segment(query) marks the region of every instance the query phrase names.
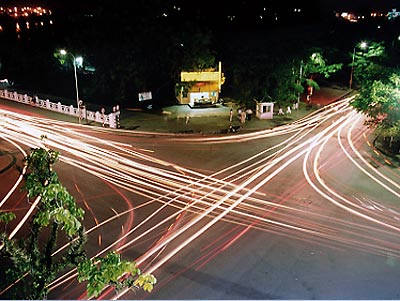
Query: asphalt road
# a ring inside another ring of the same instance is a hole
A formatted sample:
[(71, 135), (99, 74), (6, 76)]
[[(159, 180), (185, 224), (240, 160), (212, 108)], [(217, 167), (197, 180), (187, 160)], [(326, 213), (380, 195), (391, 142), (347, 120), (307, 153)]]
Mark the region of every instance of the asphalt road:
[[(18, 158), (13, 166), (21, 166), (21, 147), (26, 151), (41, 144), (39, 135), (47, 134), (46, 146), (62, 151), (61, 161), (56, 167), (62, 182), (86, 212), (85, 225), (89, 235), (88, 252), (93, 256), (111, 249), (120, 251), (124, 259), (137, 260), (142, 271), (153, 273), (159, 281), (152, 293), (105, 290), (101, 298), (108, 299), (393, 299), (399, 299), (400, 213), (399, 202), (400, 198), (399, 169), (372, 146), (372, 131), (363, 125), (364, 118), (349, 108), (347, 98), (288, 125), (236, 135), (181, 135), (104, 129), (44, 119), (1, 109), (0, 147)], [(85, 298), (83, 284), (76, 284), (71, 270), (51, 285), (50, 299), (72, 299)], [(18, 223), (31, 204), (21, 201), (23, 196), (16, 188), (0, 208), (18, 210)], [(2, 185), (1, 196), (17, 182), (18, 173), (10, 168), (0, 175)], [(16, 235), (21, 235), (26, 227), (22, 227)], [(1, 161), (7, 166), (7, 157)]]

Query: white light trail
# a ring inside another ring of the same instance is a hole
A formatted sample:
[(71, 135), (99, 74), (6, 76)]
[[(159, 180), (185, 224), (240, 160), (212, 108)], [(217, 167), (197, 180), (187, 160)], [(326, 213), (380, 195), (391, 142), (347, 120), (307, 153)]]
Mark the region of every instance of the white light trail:
[[(0, 120), (0, 135), (18, 144), (33, 147), (42, 146), (41, 135), (46, 134), (45, 146), (61, 151), (60, 160), (124, 190), (142, 196), (146, 201), (131, 210), (157, 205), (154, 210), (129, 229), (125, 229), (112, 242), (98, 250), (94, 257), (114, 248), (121, 252), (154, 235), (160, 235), (159, 239), (144, 252), (136, 261), (145, 267), (144, 271), (155, 273), (162, 266), (209, 230), (213, 225), (223, 220), (243, 227), (285, 234), (302, 233), (312, 239), (335, 241), (348, 245), (354, 243), (345, 236), (337, 236), (333, 234), (339, 225), (347, 228), (344, 232), (360, 238), (359, 245), (377, 253), (384, 252), (381, 247), (364, 241), (364, 226), (333, 218), (326, 213), (309, 211), (294, 206), (289, 197), (286, 205), (278, 202), (280, 195), (272, 196), (265, 193), (266, 187), (303, 157), (303, 173), (309, 185), (325, 199), (352, 214), (371, 221), (376, 225), (397, 233), (399, 227), (387, 223), (383, 218), (368, 216), (354, 201), (360, 201), (339, 194), (326, 184), (321, 175), (319, 161), (327, 143), (337, 134), (340, 143), (340, 131), (352, 123), (346, 139), (351, 149), (363, 164), (371, 168), (356, 149), (352, 142), (351, 132), (356, 125), (355, 113), (348, 104), (351, 97), (319, 110), (291, 124), (252, 133), (218, 136), (191, 136), (125, 131), (112, 131), (45, 120), (0, 110), (0, 114), (7, 114), (7, 118)], [(204, 144), (239, 143), (282, 136), (280, 142), (254, 153), (248, 157), (207, 175), (190, 168), (157, 158), (157, 150), (147, 147), (133, 147), (134, 144), (98, 138), (97, 134), (108, 137), (110, 132), (122, 134), (128, 138), (157, 139), (161, 143)], [(128, 216), (133, 211), (123, 211), (103, 220), (99, 220), (97, 225), (87, 230), (88, 235), (96, 229), (106, 228), (110, 223)], [(51, 290), (66, 283), (75, 276), (73, 269), (50, 285)], [(363, 168), (342, 145), (342, 151), (356, 167)], [(310, 175), (307, 166), (311, 161), (315, 181)], [(387, 182), (398, 188), (398, 183), (387, 177)], [(396, 253), (400, 247), (394, 244), (389, 251)], [(164, 214), (166, 208), (174, 208), (172, 213)], [(226, 245), (226, 247), (237, 240), (239, 236)], [(385, 190), (390, 191), (390, 187), (382, 185)], [(66, 245), (58, 250), (56, 254), (65, 249)], [(317, 150), (314, 160), (310, 156)], [(180, 223), (175, 227), (170, 227), (176, 222)], [(125, 291), (116, 297), (124, 296)]]

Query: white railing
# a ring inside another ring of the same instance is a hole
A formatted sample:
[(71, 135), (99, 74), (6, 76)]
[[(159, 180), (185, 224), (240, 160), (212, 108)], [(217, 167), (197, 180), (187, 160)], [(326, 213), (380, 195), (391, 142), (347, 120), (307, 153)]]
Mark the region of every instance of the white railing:
[(0, 89), (0, 98), (2, 98), (30, 105), (57, 112), (63, 114), (79, 117), (86, 120), (91, 121), (97, 122), (103, 125), (107, 125), (111, 128), (117, 128), (117, 119), (119, 116), (119, 111), (108, 114), (104, 114), (97, 111), (96, 112), (87, 110), (85, 107), (81, 109), (77, 108), (72, 105), (63, 105), (59, 102), (50, 102), (49, 99), (44, 100), (37, 97), (32, 97), (25, 94), (20, 94), (15, 91), (13, 92), (6, 90)]

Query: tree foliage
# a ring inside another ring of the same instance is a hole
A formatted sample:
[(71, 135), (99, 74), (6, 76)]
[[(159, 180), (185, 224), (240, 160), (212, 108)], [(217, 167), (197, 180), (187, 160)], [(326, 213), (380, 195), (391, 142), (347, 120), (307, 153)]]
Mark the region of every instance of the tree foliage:
[[(359, 83), (361, 87), (365, 86), (367, 84), (371, 84), (373, 80), (377, 78), (386, 77), (388, 73), (387, 74), (387, 70), (388, 64), (384, 62), (387, 58), (383, 42), (374, 42), (372, 41), (367, 44), (366, 50), (358, 47), (355, 48), (354, 57), (354, 63), (350, 64), (351, 67), (353, 67), (354, 73), (353, 71), (354, 80)], [(351, 52), (350, 56), (354, 56)]]
[[(39, 200), (36, 210), (29, 223), (30, 230), (28, 236), (20, 239), (10, 238), (5, 231), (0, 233), (0, 258), (3, 263), (2, 268), (6, 269), (6, 278), (1, 281), (0, 288), (4, 289), (9, 286), (5, 291), (6, 298), (26, 299), (47, 299), (48, 285), (67, 268), (79, 267), (79, 280), (88, 282), (87, 287), (89, 296), (96, 295), (109, 284), (117, 288), (126, 287), (141, 287), (150, 292), (157, 280), (151, 275), (142, 275), (134, 262), (120, 260), (119, 255), (114, 252), (109, 253), (104, 259), (97, 258), (93, 261), (87, 258), (84, 248), (86, 238), (82, 221), (84, 217), (84, 212), (76, 203), (65, 187), (60, 183), (57, 173), (53, 170), (53, 166), (58, 160), (59, 152), (43, 148), (35, 148), (25, 159), (27, 170), (23, 190), (27, 191), (27, 195), (29, 199)], [(15, 218), (15, 214), (11, 212), (0, 212), (0, 222), (6, 225)], [(68, 246), (54, 256), (55, 251), (61, 246), (66, 244)], [(125, 278), (120, 278), (127, 273), (131, 276)]]
[(310, 86), (318, 90), (319, 86), (317, 80), (319, 77), (328, 78), (334, 73), (338, 71), (342, 68), (343, 64), (341, 63), (328, 64), (327, 59), (323, 55), (321, 49), (315, 49), (313, 53), (307, 57), (304, 63), (303, 68), (302, 74), (301, 83), (307, 85), (305, 86)]
[(285, 106), (297, 101), (299, 94), (304, 93), (304, 87), (309, 86), (319, 89), (318, 80), (320, 77), (327, 78), (342, 68), (342, 63), (329, 64), (327, 59), (323, 54), (321, 49), (309, 48), (305, 50), (287, 49), (280, 44), (276, 49), (269, 45), (267, 49), (259, 49), (258, 45), (246, 44), (235, 50), (234, 64), (232, 67), (232, 71), (230, 80), (235, 88), (234, 93), (236, 98), (243, 102), (254, 99), (271, 101), (275, 102), (280, 106)]
[[(7, 277), (8, 281), (2, 281), (2, 285), (12, 283), (16, 280), (18, 284), (9, 292), (18, 298), (45, 299), (47, 296), (49, 283), (56, 278), (59, 273), (69, 266), (75, 265), (84, 258), (85, 253), (83, 247), (86, 239), (81, 221), (85, 212), (76, 205), (73, 198), (61, 184), (58, 179), (57, 173), (53, 170), (53, 165), (58, 159), (59, 153), (56, 151), (39, 148), (33, 150), (25, 159), (27, 167), (23, 189), (27, 191), (28, 198), (33, 199), (40, 198), (37, 208), (29, 223), (30, 229), (27, 239), (17, 240), (8, 238), (5, 232), (1, 234), (1, 241), (4, 246), (1, 250), (2, 257), (7, 258), (10, 265)], [(59, 241), (70, 242), (62, 255), (54, 259), (53, 255)], [(45, 232), (49, 233), (46, 238)]]
[(116, 289), (119, 290), (126, 287), (133, 288), (141, 287), (146, 291), (151, 292), (156, 281), (156, 278), (152, 275), (142, 275), (140, 269), (136, 267), (136, 263), (124, 260), (121, 260), (120, 255), (115, 252), (110, 252), (103, 258), (97, 257), (93, 259), (87, 259), (80, 263), (78, 267), (78, 279), (80, 282), (84, 281), (88, 281), (88, 287), (87, 285), (88, 295), (91, 296), (98, 297), (106, 285), (112, 286)]
[(287, 63), (281, 65), (281, 68), (275, 70), (275, 72), (270, 76), (269, 83), (268, 91), (266, 91), (271, 99), (277, 103), (279, 107), (288, 105), (296, 101), (298, 94), (304, 90), (298, 82), (299, 75), (294, 68), (292, 64)]
[(304, 58), (294, 58), (293, 61), (280, 62), (280, 63), (270, 76), (270, 79), (268, 87), (268, 94), (280, 105), (287, 105), (296, 101), (297, 101), (299, 95), (304, 92), (304, 86), (310, 86), (316, 89), (320, 89), (317, 80), (320, 77), (328, 78), (332, 74), (336, 72), (342, 68), (342, 63), (328, 64), (320, 49), (311, 49), (307, 51), (313, 51), (311, 55), (309, 55)]
[(10, 212), (0, 212), (0, 222), (6, 224), (7, 224), (11, 221), (16, 218), (16, 215), (14, 213)]
[(372, 43), (367, 50), (357, 55), (354, 64), (355, 69), (354, 74), (360, 84), (359, 93), (352, 102), (353, 107), (364, 114), (369, 118), (368, 123), (377, 127), (377, 133), (384, 146), (397, 154), (400, 149), (400, 130), (399, 126), (400, 112), (400, 69), (395, 67), (390, 66), (389, 59), (391, 58), (386, 56), (385, 48), (382, 43)]

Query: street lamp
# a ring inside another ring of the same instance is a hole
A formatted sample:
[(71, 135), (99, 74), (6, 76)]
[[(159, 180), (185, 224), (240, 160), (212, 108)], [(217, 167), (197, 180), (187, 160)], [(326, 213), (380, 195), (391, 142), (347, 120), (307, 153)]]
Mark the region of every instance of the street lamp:
[[(352, 87), (353, 77), (354, 68), (355, 56), (355, 52), (358, 45), (356, 43), (356, 45), (353, 50), (352, 61), (351, 71), (350, 76), (349, 85), (349, 89), (353, 88)], [(360, 48), (364, 49), (368, 46), (366, 42), (361, 42), (359, 45)]]
[(81, 121), (80, 102), (79, 98), (78, 85), (77, 76), (76, 65), (77, 59), (82, 60), (82, 58), (80, 57), (76, 58), (73, 54), (66, 51), (67, 50), (62, 49), (61, 51), (60, 49), (60, 54), (63, 55), (63, 56), (68, 54), (72, 56), (73, 60), (73, 65), (75, 82), (76, 96), (77, 107), (79, 115), (79, 122)]

